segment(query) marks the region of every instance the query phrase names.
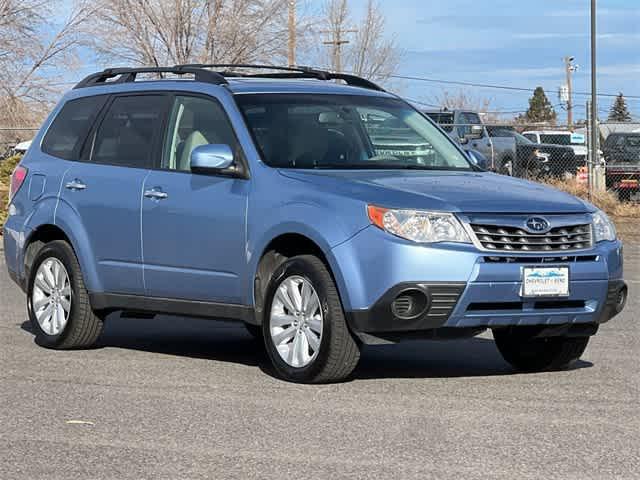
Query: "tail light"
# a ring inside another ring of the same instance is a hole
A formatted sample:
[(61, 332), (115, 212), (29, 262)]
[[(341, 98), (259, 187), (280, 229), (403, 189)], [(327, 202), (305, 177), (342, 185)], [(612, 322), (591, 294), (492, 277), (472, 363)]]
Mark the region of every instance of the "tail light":
[(13, 172), (11, 176), (10, 182), (9, 197), (9, 203), (11, 201), (22, 185), (27, 176), (28, 170), (27, 168), (20, 165), (17, 165)]

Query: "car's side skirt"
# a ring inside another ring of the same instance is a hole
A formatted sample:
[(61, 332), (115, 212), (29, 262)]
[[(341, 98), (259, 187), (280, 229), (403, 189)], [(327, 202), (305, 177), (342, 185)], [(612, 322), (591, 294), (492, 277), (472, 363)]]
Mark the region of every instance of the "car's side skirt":
[(227, 319), (244, 321), (250, 323), (256, 323), (253, 307), (244, 305), (219, 303), (180, 299), (108, 293), (89, 293), (92, 309), (100, 311), (120, 311), (134, 313), (161, 314), (216, 319)]

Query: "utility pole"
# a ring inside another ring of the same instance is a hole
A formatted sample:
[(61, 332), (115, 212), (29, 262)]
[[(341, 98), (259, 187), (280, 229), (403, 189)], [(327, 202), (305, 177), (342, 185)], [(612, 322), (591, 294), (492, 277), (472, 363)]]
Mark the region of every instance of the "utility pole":
[(288, 49), (288, 63), (290, 67), (294, 66), (296, 62), (296, 6), (297, 0), (289, 0), (288, 5)]
[[(590, 11), (591, 21), (591, 98), (590, 125), (591, 129), (590, 132), (591, 140), (590, 144), (589, 167), (589, 173), (592, 175), (593, 170), (598, 160), (598, 147), (599, 133), (597, 113), (598, 109), (597, 105), (596, 64), (596, 0), (591, 0), (591, 7)], [(590, 184), (589, 195), (591, 196), (593, 183)]]
[(331, 34), (332, 36), (332, 40), (323, 42), (324, 45), (333, 45), (333, 70), (337, 73), (342, 73), (342, 60), (341, 56), (342, 52), (342, 46), (349, 43), (349, 40), (344, 39), (343, 34), (352, 33), (356, 33), (358, 30), (352, 29), (343, 30), (340, 26), (333, 30), (325, 30), (320, 33)]
[(572, 56), (564, 57), (565, 68), (567, 89), (567, 121), (568, 127), (571, 131), (573, 124), (573, 113), (572, 90), (572, 76), (573, 72), (577, 71), (578, 67), (577, 65), (573, 65), (574, 57)]

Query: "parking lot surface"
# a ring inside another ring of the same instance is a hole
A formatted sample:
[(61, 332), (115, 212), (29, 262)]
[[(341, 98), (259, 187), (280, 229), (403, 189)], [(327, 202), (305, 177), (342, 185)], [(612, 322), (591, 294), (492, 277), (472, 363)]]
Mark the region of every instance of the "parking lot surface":
[(452, 342), (415, 342), (365, 349), (352, 382), (321, 386), (292, 385), (274, 378), (264, 350), (239, 324), (169, 317), (144, 320), (110, 317), (98, 348), (82, 351), (51, 351), (36, 346), (26, 319), (24, 296), (8, 277), (3, 261), (0, 266), (0, 479), (72, 479), (213, 478), (226, 479), (274, 478), (334, 479), (485, 478), (640, 479), (640, 303), (640, 243), (626, 244), (626, 277), (630, 284), (630, 300), (624, 313), (602, 327), (581, 360), (571, 371), (517, 375), (501, 358), (489, 334), (471, 340)]

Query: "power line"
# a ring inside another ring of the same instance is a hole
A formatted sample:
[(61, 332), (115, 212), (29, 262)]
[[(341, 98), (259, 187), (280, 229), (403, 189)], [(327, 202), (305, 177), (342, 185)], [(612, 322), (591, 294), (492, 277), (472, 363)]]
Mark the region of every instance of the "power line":
[[(528, 88), (506, 85), (479, 83), (462, 81), (438, 79), (433, 78), (402, 75), (391, 75), (391, 78), (434, 83), (446, 84), (484, 88), (500, 89), (504, 90), (527, 92), (533, 92), (536, 88)], [(596, 94), (602, 97), (617, 97), (619, 94), (601, 93)], [(640, 95), (623, 95), (627, 99), (640, 100)], [(590, 96), (591, 92), (573, 92), (574, 95)]]

